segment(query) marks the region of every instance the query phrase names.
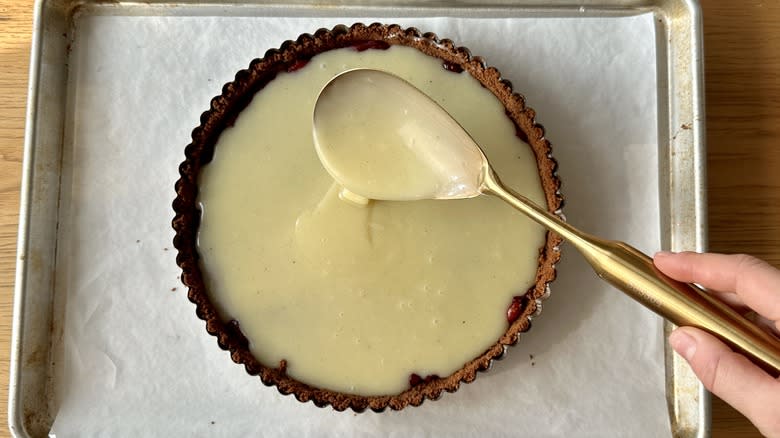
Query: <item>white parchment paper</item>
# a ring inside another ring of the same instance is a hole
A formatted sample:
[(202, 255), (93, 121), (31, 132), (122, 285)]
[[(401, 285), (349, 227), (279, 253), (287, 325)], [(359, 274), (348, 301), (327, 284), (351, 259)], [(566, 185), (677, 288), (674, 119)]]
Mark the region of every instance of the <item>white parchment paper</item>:
[(531, 19), (527, 18), (358, 18), (82, 16), (77, 21), (70, 63), (69, 95), (55, 293), (63, 304), (63, 336), (58, 346), (55, 402), (59, 408), (51, 436), (169, 437), (174, 436), (613, 436), (649, 437), (670, 435), (665, 395), (661, 319), (598, 280), (574, 249), (566, 248), (552, 294), (530, 332), (488, 373), (443, 399), (399, 412), (357, 414), (317, 408), (280, 395), (233, 363), (196, 317), (178, 277), (171, 230), (173, 187), (189, 136), (212, 97), (254, 58), (298, 34), (341, 23), (391, 21), (455, 40), (500, 69), (527, 98), (552, 141), (564, 184), (565, 212), (572, 223), (598, 235), (628, 241), (648, 253), (660, 248), (655, 31), (652, 15), (618, 18)]

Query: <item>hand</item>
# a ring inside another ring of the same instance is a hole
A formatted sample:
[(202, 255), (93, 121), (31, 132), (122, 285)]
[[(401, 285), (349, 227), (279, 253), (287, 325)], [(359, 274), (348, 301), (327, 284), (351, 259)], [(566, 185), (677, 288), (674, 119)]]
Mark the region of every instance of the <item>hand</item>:
[[(687, 360), (707, 389), (731, 405), (743, 414), (767, 437), (780, 437), (780, 379), (775, 379), (740, 354), (736, 353), (715, 337), (701, 330), (690, 327), (679, 327), (670, 336), (669, 341), (674, 350)], [(758, 322), (776, 333), (780, 330), (780, 271), (763, 261), (746, 255), (700, 254), (688, 252), (674, 254), (663, 252), (655, 254), (654, 261), (657, 268), (670, 277), (679, 281), (698, 284), (707, 288), (715, 295), (738, 310), (753, 310), (759, 315)]]

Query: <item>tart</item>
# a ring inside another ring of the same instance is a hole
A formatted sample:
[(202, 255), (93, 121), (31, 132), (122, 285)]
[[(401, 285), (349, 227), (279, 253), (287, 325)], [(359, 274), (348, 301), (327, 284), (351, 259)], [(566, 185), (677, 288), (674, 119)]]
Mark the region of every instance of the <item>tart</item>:
[(177, 262), (197, 315), (235, 362), (283, 394), (294, 394), (299, 401), (341, 410), (399, 410), (439, 396), (473, 380), (529, 329), (554, 278), (561, 239), (488, 196), (462, 201), (425, 201), (355, 205), (338, 198), (338, 190), (318, 163), (311, 138), (311, 110), (318, 91), (327, 79), (349, 68), (364, 67), (392, 69), (437, 99), (478, 141), (506, 183), (559, 215), (562, 205), (555, 159), (534, 113), (497, 70), (452, 42), (415, 29), (374, 23), (323, 29), (282, 44), (240, 71), (204, 113), (185, 152), (173, 206)]

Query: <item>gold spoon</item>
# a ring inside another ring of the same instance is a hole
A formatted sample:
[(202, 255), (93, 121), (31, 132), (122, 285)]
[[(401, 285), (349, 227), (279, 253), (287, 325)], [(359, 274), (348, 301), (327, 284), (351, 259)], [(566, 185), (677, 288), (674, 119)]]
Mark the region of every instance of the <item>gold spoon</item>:
[(678, 325), (694, 326), (710, 332), (775, 376), (780, 375), (780, 341), (695, 285), (678, 282), (656, 270), (651, 258), (626, 243), (599, 238), (581, 231), (505, 186), (494, 172), (480, 147), (448, 113), (429, 97), (403, 79), (385, 72), (367, 69), (346, 71), (332, 79), (320, 92), (313, 112), (313, 131), (316, 151), (326, 169), (349, 193), (348, 198), (362, 197), (379, 200), (460, 199), (487, 194), (500, 198), (535, 221), (562, 236), (581, 253), (599, 276), (651, 310)]

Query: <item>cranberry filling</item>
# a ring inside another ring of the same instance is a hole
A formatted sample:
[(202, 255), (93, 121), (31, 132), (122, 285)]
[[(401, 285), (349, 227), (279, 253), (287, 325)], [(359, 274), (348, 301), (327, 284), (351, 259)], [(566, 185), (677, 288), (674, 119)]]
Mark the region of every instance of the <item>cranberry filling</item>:
[(306, 65), (308, 64), (309, 60), (307, 59), (301, 59), (297, 60), (287, 68), (287, 72), (293, 72), (302, 68)]
[[(515, 135), (521, 140), (526, 143), (529, 143), (529, 139), (525, 132), (521, 130), (522, 129), (515, 124)], [(511, 115), (509, 111), (505, 110), (505, 114), (511, 119)], [(514, 120), (513, 123), (514, 125)]]
[(525, 132), (523, 131), (518, 127), (516, 127), (515, 134), (519, 139), (526, 143), (529, 143), (529, 139)]
[(361, 52), (370, 49), (385, 50), (389, 48), (390, 44), (384, 41), (370, 40), (366, 40), (368, 41), (363, 41), (352, 44), (352, 47), (359, 52)]
[(439, 376), (434, 374), (426, 376), (427, 377), (423, 378), (419, 375), (415, 373), (412, 373), (409, 378), (409, 383), (411, 387), (417, 386), (423, 383), (429, 383), (440, 378)]
[(461, 73), (463, 70), (462, 66), (456, 63), (455, 63), (448, 61), (444, 61), (442, 64), (443, 68), (448, 71), (456, 73)]
[(249, 341), (241, 331), (239, 322), (234, 319), (229, 321), (226, 328), (239, 342), (242, 347), (248, 348), (249, 344)]
[(512, 301), (508, 309), (506, 314), (508, 322), (511, 324), (517, 320), (523, 311), (527, 306), (529, 302), (529, 298), (525, 295), (521, 296), (517, 296), (513, 297)]

